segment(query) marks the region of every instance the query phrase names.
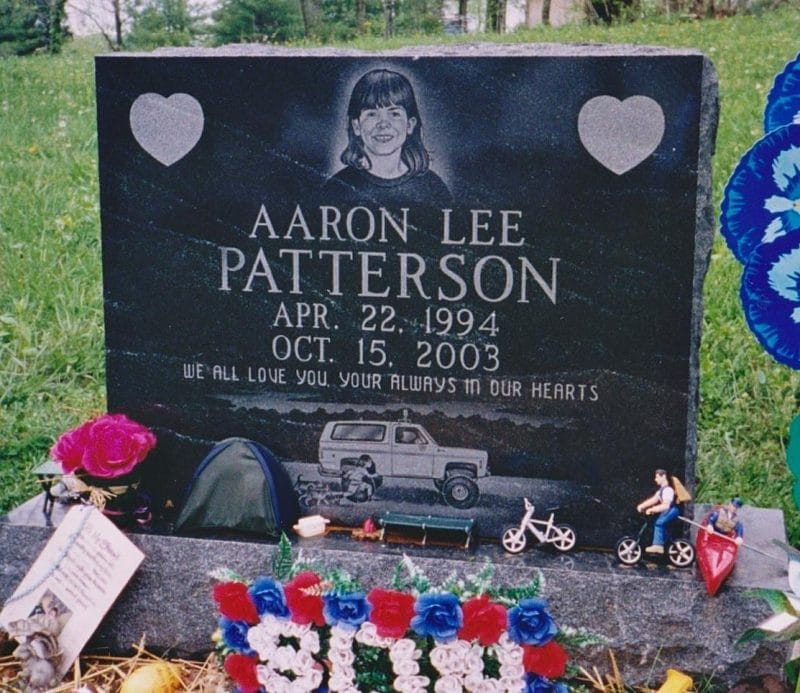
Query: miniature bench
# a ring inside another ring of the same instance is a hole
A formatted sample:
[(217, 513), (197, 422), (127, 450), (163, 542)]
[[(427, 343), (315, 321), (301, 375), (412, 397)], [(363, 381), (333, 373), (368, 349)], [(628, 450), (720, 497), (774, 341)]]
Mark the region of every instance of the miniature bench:
[(429, 543), (437, 543), (452, 544), (454, 534), (460, 545), (463, 534), (463, 548), (468, 549), (475, 523), (475, 519), (462, 519), (428, 515), (416, 515), (387, 511), (379, 518), (378, 522), (381, 527), (380, 540), (385, 540), (387, 530), (403, 533), (403, 531), (414, 530), (421, 531), (422, 535), (416, 540), (422, 545)]

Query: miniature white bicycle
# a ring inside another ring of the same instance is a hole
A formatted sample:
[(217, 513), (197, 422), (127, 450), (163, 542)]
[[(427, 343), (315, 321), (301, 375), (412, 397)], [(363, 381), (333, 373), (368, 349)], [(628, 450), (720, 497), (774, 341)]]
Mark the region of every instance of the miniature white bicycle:
[(527, 544), (526, 531), (530, 532), (540, 544), (552, 544), (557, 551), (566, 552), (574, 548), (577, 540), (575, 530), (568, 524), (555, 524), (553, 512), (546, 521), (533, 519), (535, 508), (528, 498), (524, 498), (525, 508), (525, 513), (519, 525), (508, 527), (504, 532), (502, 538), (502, 545), (507, 552), (517, 554), (524, 550)]

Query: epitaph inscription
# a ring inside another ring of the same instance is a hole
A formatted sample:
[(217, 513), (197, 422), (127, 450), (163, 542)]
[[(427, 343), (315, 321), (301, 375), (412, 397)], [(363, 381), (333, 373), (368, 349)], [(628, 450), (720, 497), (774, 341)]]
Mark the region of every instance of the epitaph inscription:
[(699, 54), (569, 54), (560, 55), (424, 56), (107, 56), (97, 60), (97, 76), (109, 410), (125, 412), (156, 428), (160, 443), (151, 463), (150, 484), (158, 499), (177, 501), (210, 442), (240, 434), (268, 445), (291, 473), (304, 506), (344, 522), (360, 523), (366, 515), (392, 510), (477, 518), (479, 534), (498, 537), (504, 525), (518, 522), (527, 495), (542, 509), (554, 507), (592, 543), (611, 543), (658, 466), (691, 477), (699, 294), (709, 229), (696, 229), (706, 201), (697, 193), (701, 167), (704, 72), (709, 66)]

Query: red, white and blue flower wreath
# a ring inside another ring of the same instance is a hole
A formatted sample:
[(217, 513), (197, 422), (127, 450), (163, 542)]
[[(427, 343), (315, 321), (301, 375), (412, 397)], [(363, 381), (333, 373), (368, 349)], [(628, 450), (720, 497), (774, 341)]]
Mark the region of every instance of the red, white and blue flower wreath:
[(248, 584), (239, 578), (216, 583), (212, 593), (220, 612), (218, 639), (226, 670), (241, 693), (300, 693), (308, 691), (393, 691), (450, 693), (455, 691), (564, 693), (568, 690), (561, 678), (577, 671), (568, 666), (567, 648), (604, 642), (600, 637), (574, 629), (559, 629), (544, 599), (537, 595), (542, 583), (540, 574), (522, 588), (491, 587), (492, 566), (488, 563), (479, 574), (434, 587), (408, 557), (403, 560), (389, 589), (377, 588), (365, 593), (342, 571), (311, 570), (298, 562), (286, 573), (292, 577), (284, 582), (264, 576)]

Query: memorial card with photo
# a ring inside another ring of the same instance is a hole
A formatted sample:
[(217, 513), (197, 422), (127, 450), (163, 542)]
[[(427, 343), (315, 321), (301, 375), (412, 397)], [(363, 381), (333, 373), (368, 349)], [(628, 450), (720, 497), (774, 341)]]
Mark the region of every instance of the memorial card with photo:
[(29, 666), (40, 667), (36, 674), (41, 675), (41, 666), (53, 666), (54, 681), (60, 680), (70, 668), (144, 558), (143, 554), (111, 521), (90, 504), (73, 507), (64, 518), (16, 590), (6, 601), (0, 614), (0, 626), (8, 631), (23, 646), (27, 644), (31, 651), (23, 658)]
[(301, 510), (353, 526), (386, 510), (475, 519), (478, 535), (496, 538), (525, 512), (523, 497), (576, 527), (583, 543), (609, 545), (652, 485), (653, 470), (662, 466), (692, 485), (702, 286), (711, 239), (709, 176), (716, 112), (716, 89), (711, 64), (698, 52), (645, 49), (498, 47), (487, 53), (454, 48), (446, 55), (295, 54), (264, 49), (264, 54), (168, 53), (101, 56), (96, 63), (109, 411), (125, 413), (157, 431), (159, 444), (148, 460), (147, 486), (158, 505), (178, 506), (196, 467), (215, 443), (233, 435), (251, 439), (269, 448), (291, 477)]

